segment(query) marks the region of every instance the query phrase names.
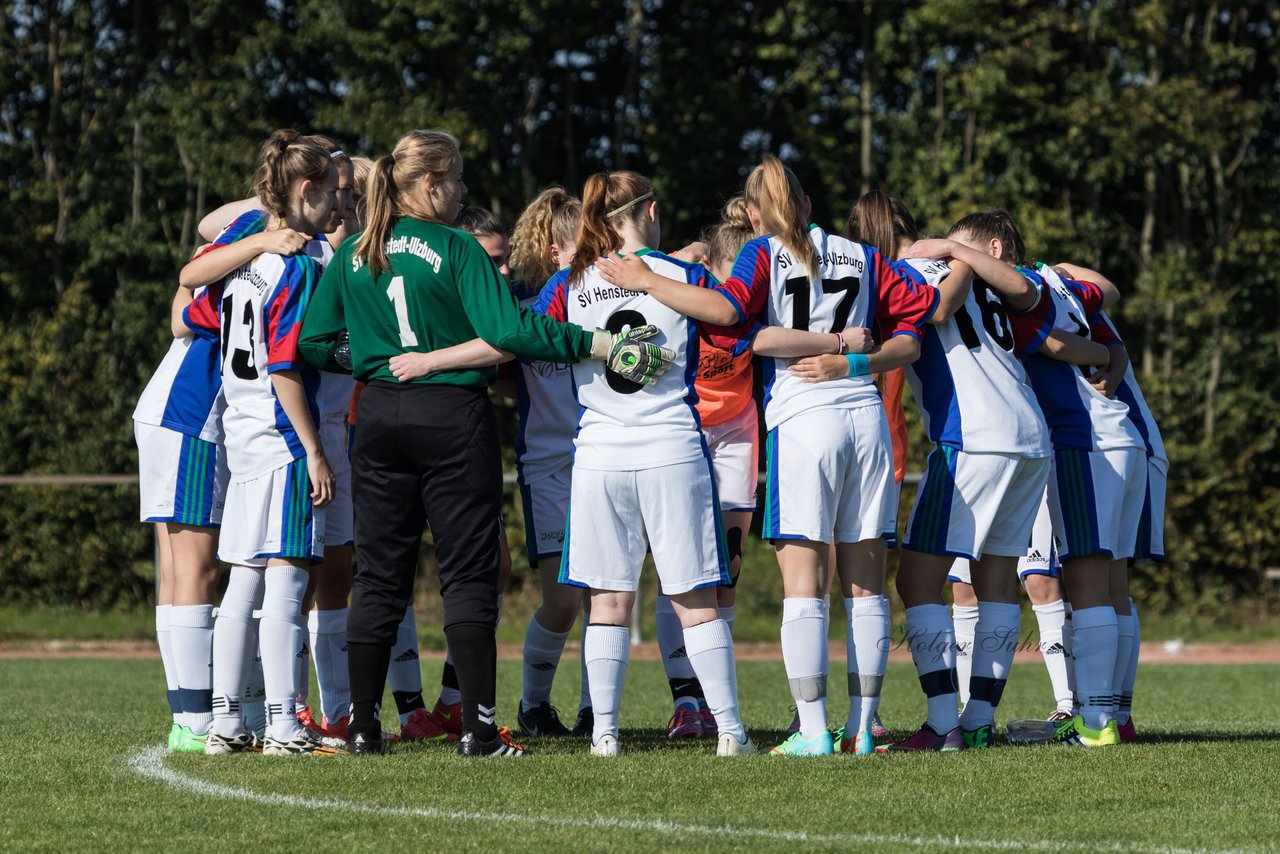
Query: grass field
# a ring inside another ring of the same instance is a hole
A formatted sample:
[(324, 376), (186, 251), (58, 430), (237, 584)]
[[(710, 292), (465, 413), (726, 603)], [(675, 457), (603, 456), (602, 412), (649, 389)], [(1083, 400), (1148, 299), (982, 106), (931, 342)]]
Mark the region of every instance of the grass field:
[[(387, 758), (285, 759), (167, 755), (159, 749), (167, 728), (160, 663), (153, 660), (0, 660), (0, 794), (5, 805), (0, 840), (2, 850), (456, 850), (689, 850), (741, 848), (782, 851), (803, 843), (821, 850), (1029, 848), (1038, 851), (1278, 850), (1280, 837), (1280, 733), (1270, 716), (1280, 698), (1280, 666), (1149, 666), (1140, 673), (1135, 708), (1141, 743), (1096, 751), (1050, 747), (1003, 747), (978, 753), (873, 757), (716, 759), (710, 741), (669, 745), (663, 734), (670, 701), (659, 662), (633, 662), (623, 706), (624, 757), (612, 761), (589, 758), (583, 740), (525, 740), (539, 754), (526, 760), (463, 760), (443, 746), (402, 746)], [(787, 686), (780, 663), (748, 661), (740, 665), (744, 715), (757, 743), (772, 743), (789, 718)], [(891, 665), (882, 715), (895, 736), (916, 727), (924, 714), (911, 667)], [(1017, 665), (1000, 711), (1001, 721), (1048, 712), (1048, 682), (1041, 667)], [(500, 661), (500, 718), (512, 723), (519, 689), (519, 662)], [(554, 697), (569, 718), (576, 707), (578, 667), (567, 658)], [(426, 663), (424, 683), (438, 678), (438, 663)], [(837, 698), (831, 718), (842, 718), (845, 708)]]

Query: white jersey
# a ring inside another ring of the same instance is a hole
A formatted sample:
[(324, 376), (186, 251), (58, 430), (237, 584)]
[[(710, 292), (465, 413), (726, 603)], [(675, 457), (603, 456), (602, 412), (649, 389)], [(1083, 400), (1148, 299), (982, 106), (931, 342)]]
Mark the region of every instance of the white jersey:
[[(1050, 429), (1053, 449), (1106, 450), (1131, 447), (1145, 448), (1145, 443), (1129, 417), (1128, 406), (1118, 398), (1108, 398), (1092, 386), (1085, 378), (1093, 373), (1089, 367), (1080, 367), (1039, 354), (1032, 348), (1023, 356), (1029, 378)], [(1038, 273), (1024, 270), (1024, 274), (1042, 285), (1042, 300), (1052, 300), (1042, 310), (1040, 306), (1018, 322), (1033, 326), (1040, 324), (1038, 317), (1048, 317), (1051, 328), (1091, 338), (1088, 320), (1102, 308), (1102, 293), (1094, 284), (1077, 282), (1067, 283), (1051, 268), (1045, 265)]]
[[(1128, 406), (1130, 419), (1145, 442), (1147, 457), (1168, 464), (1168, 457), (1159, 428), (1137, 382), (1131, 361), (1123, 379), (1116, 392), (1116, 398), (1121, 400)], [(1107, 326), (1119, 340), (1118, 332), (1108, 316), (1104, 312), (1099, 315), (1099, 320)]]
[[(571, 365), (518, 357), (517, 396), (519, 423), (515, 449), (520, 483), (531, 483), (559, 470), (572, 461), (574, 447), (574, 438), (581, 410), (575, 396)], [(541, 291), (524, 289), (521, 283), (515, 283), (512, 288), (522, 308), (532, 308), (538, 301)], [(558, 277), (553, 277), (545, 287), (552, 287)]]
[[(742, 249), (726, 282), (717, 289), (737, 307), (740, 321), (819, 332), (839, 332), (851, 326), (876, 328), (884, 340), (901, 333), (920, 337), (920, 328), (937, 305), (936, 291), (906, 281), (884, 261), (876, 250), (810, 226), (808, 234), (821, 271), (817, 281), (811, 281), (807, 271), (778, 238), (770, 234), (750, 241)], [(879, 393), (871, 376), (858, 376), (827, 382), (806, 384), (790, 372), (788, 358), (763, 358), (766, 424), (770, 430), (801, 413), (815, 409), (860, 407), (881, 404)]]
[[(567, 270), (557, 274), (544, 290), (534, 310), (585, 327), (621, 332), (624, 327), (657, 326), (659, 334), (648, 340), (674, 351), (672, 366), (651, 385), (643, 386), (607, 370), (603, 362), (587, 359), (573, 366), (573, 378), (580, 410), (573, 462), (575, 469), (634, 471), (654, 468), (706, 458), (696, 407), (695, 376), (698, 359), (698, 324), (646, 294), (632, 292), (607, 283), (593, 267), (571, 287)], [(657, 274), (702, 288), (715, 283), (701, 265), (684, 263), (647, 249), (637, 253)]]
[(208, 290), (185, 311), (186, 322), (194, 331), (220, 335), (222, 354), (221, 372), (226, 405), (223, 421), (229, 468), (234, 482), (255, 477), (304, 457), (306, 452), (276, 396), (270, 374), (279, 371), (296, 371), (301, 374), (312, 419), (319, 424), (317, 398), (319, 375), (302, 361), (297, 346), (302, 317), (320, 273), (320, 267), (310, 251), (294, 256), (263, 254)]
[(216, 444), (223, 443), (223, 434), (221, 420), (225, 402), (222, 392), (217, 340), (203, 336), (192, 336), (187, 338), (175, 339), (139, 398), (133, 414), (134, 421), (140, 424), (162, 427)]
[[(1051, 454), (1048, 429), (1022, 364), (1015, 352), (1014, 334), (1006, 306), (984, 281), (975, 278), (964, 304), (945, 322), (925, 328), (919, 360), (908, 366), (907, 377), (932, 442), (972, 453), (998, 453), (1041, 458)], [(904, 259), (891, 265), (905, 277), (934, 288), (950, 274), (950, 267), (943, 261)]]

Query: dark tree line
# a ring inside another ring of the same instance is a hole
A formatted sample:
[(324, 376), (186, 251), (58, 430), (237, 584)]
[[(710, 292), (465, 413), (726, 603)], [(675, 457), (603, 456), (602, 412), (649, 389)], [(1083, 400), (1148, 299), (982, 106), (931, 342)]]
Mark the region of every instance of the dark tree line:
[[(131, 408), (166, 345), (165, 312), (177, 269), (197, 244), (195, 225), (213, 206), (246, 193), (257, 143), (278, 125), (331, 133), (356, 152), (383, 153), (409, 127), (445, 126), (462, 140), (471, 200), (512, 219), (538, 187), (557, 181), (575, 190), (593, 170), (633, 167), (654, 176), (672, 244), (696, 237), (763, 152), (780, 153), (813, 196), (815, 219), (837, 227), (859, 192), (879, 186), (904, 199), (927, 231), (943, 231), (960, 213), (1003, 205), (1021, 221), (1034, 258), (1079, 260), (1106, 270), (1127, 294), (1116, 317), (1170, 448), (1169, 565), (1145, 572), (1141, 583), (1154, 602), (1208, 608), (1240, 594), (1272, 596), (1263, 569), (1280, 561), (1280, 419), (1276, 291), (1280, 241), (1280, 59), (1277, 2), (941, 0), (865, 2), (670, 2), (666, 0), (411, 0), (165, 3), (50, 0), (7, 4), (0, 44), (0, 168), (6, 177), (0, 235), (0, 472), (132, 471)], [(0, 598), (106, 603), (141, 596), (149, 584), (149, 534), (135, 523), (133, 490), (0, 491)]]

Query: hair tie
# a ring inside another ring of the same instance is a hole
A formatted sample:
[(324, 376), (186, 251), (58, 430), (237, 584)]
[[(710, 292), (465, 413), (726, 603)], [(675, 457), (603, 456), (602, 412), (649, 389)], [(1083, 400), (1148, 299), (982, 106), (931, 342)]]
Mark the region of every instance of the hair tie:
[(346, 152), (341, 149), (336, 149), (338, 150), (332, 151), (330, 156), (335, 159), (341, 157), (346, 156)]
[(606, 218), (610, 218), (627, 210), (645, 200), (654, 197), (654, 191), (652, 190), (611, 211), (606, 214)]

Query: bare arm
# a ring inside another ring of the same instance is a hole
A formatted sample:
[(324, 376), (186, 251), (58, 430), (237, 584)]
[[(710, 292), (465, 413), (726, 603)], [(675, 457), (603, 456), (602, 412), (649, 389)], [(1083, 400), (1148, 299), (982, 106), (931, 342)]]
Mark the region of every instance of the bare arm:
[(636, 255), (617, 255), (599, 258), (594, 265), (605, 280), (624, 289), (648, 294), (677, 312), (693, 319), (721, 326), (729, 326), (739, 323), (738, 312), (727, 298), (711, 290), (678, 282), (655, 273)]
[(1106, 348), (1109, 352), (1110, 360), (1106, 368), (1093, 374), (1089, 379), (1090, 384), (1101, 393), (1110, 398), (1114, 397), (1117, 387), (1124, 379), (1130, 364), (1130, 360), (1126, 349), (1122, 342), (1117, 340), (1109, 344)]
[(1061, 330), (1054, 330), (1049, 334), (1041, 351), (1049, 357), (1076, 365), (1095, 366), (1106, 366), (1112, 360), (1108, 347), (1079, 335)]
[(463, 370), (489, 367), (514, 359), (513, 355), (494, 347), (479, 338), (431, 352), (410, 352), (394, 356), (388, 361), (391, 371), (401, 383), (407, 382), (434, 372), (453, 370)]
[(187, 263), (179, 274), (179, 285), (184, 288), (194, 289), (217, 282), (264, 253), (291, 255), (301, 251), (308, 241), (308, 237), (287, 227), (270, 231), (265, 231), (207, 251)]
[(1109, 308), (1119, 301), (1121, 295), (1117, 287), (1106, 277), (1098, 271), (1077, 265), (1066, 263), (1060, 263), (1052, 266), (1064, 277), (1096, 284), (1103, 294), (1103, 310)]
[[(918, 241), (909, 248), (905, 257), (936, 258), (950, 258), (968, 265), (976, 276), (986, 282), (1012, 308), (1021, 312), (1031, 308), (1038, 302), (1038, 292), (1036, 286), (1010, 265), (990, 255), (949, 239), (932, 239)], [(931, 321), (938, 322), (944, 306), (940, 305)], [(961, 300), (943, 320), (958, 310)]]
[(270, 377), (275, 394), (306, 452), (307, 467), (312, 489), (311, 498), (314, 506), (321, 507), (333, 500), (335, 489), (335, 479), (325, 456), (316, 426), (311, 417), (300, 372), (290, 370), (272, 372)]
[(758, 355), (782, 358), (792, 358), (822, 354), (867, 353), (876, 347), (870, 330), (864, 327), (850, 327), (839, 334), (815, 332), (772, 326), (759, 329), (752, 341), (752, 351)]
[[(913, 363), (920, 357), (920, 341), (912, 335), (898, 335), (883, 344), (878, 351), (867, 356), (868, 361), (866, 374), (884, 372)], [(790, 364), (790, 371), (807, 383), (813, 383), (849, 377), (850, 363), (846, 356), (823, 355), (806, 357)]]
[(940, 324), (951, 318), (964, 303), (970, 292), (974, 271), (967, 263), (955, 258), (950, 265), (951, 273), (938, 285), (939, 303), (929, 320), (932, 324)]
[(252, 210), (260, 210), (266, 208), (258, 198), (254, 197), (225, 204), (202, 218), (198, 226), (198, 232), (205, 241), (213, 241), (224, 227), (241, 215)]
[(187, 325), (184, 319), (184, 310), (191, 304), (194, 295), (192, 291), (185, 288), (179, 287), (175, 292), (171, 305), (171, 330), (174, 338), (186, 338), (192, 336), (192, 331)]

